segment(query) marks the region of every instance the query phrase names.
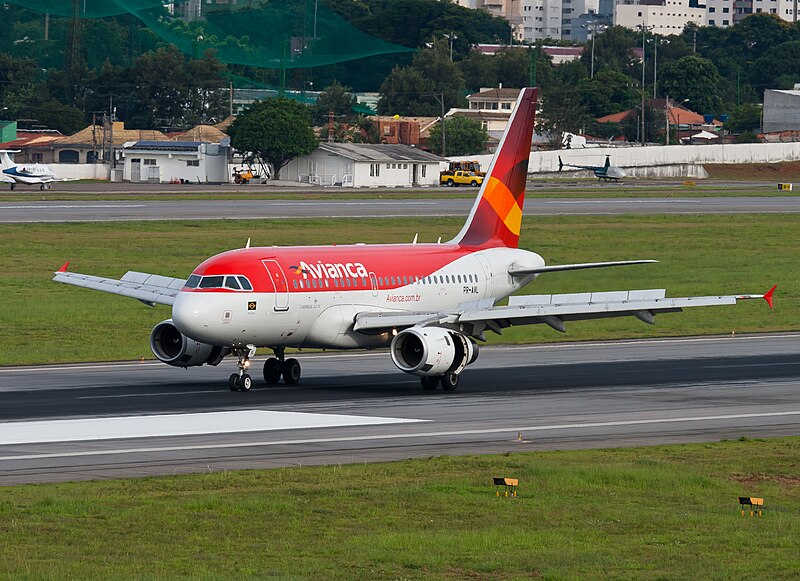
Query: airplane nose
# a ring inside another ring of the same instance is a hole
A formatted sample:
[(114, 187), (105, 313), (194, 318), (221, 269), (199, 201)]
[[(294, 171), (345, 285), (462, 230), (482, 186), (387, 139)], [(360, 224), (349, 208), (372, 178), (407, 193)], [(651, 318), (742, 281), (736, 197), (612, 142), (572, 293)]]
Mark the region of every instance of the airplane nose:
[(185, 292), (179, 292), (172, 309), (172, 321), (181, 333), (193, 339), (200, 340), (209, 333), (209, 328), (211, 320), (211, 306), (204, 298), (197, 293)]

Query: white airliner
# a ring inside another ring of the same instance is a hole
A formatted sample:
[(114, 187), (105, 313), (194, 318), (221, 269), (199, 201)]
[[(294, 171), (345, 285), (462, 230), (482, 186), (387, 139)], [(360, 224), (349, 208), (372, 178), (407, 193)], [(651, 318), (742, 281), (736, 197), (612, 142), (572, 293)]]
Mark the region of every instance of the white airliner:
[(30, 164), (15, 164), (11, 159), (9, 154), (14, 153), (19, 153), (19, 150), (0, 150), (0, 181), (10, 184), (10, 189), (14, 190), (17, 184), (34, 185), (40, 185), (40, 190), (45, 190), (50, 189), (53, 182), (72, 181), (70, 178), (60, 178), (46, 165), (36, 163)]
[(272, 247), (249, 247), (228, 251), (203, 261), (186, 280), (130, 271), (119, 280), (68, 272), (68, 262), (55, 273), (55, 281), (132, 297), (152, 306), (160, 304), (172, 306), (172, 317), (156, 325), (150, 335), (151, 350), (160, 361), (176, 367), (218, 365), (227, 354), (236, 355), (238, 370), (228, 380), (230, 390), (250, 391), (253, 381), (248, 371), (257, 347), (270, 348), (275, 355), (264, 362), (263, 377), (266, 384), (297, 384), (301, 371), (297, 358), (285, 358), (285, 348), (355, 349), (388, 347), (392, 362), (402, 371), (420, 377), (423, 388), (454, 390), (464, 369), (476, 359), (486, 331), (498, 333), (513, 325), (542, 323), (563, 332), (568, 321), (630, 315), (652, 325), (657, 313), (679, 312), (686, 307), (736, 304), (737, 299), (764, 298), (772, 307), (772, 289), (764, 295), (748, 295), (666, 298), (664, 289), (557, 295), (510, 296), (507, 306), (496, 303), (534, 281), (540, 274), (581, 269), (650, 263), (653, 259), (546, 266), (542, 256), (518, 248), (537, 93), (535, 88), (522, 89), (513, 114), (463, 229), (448, 243)]

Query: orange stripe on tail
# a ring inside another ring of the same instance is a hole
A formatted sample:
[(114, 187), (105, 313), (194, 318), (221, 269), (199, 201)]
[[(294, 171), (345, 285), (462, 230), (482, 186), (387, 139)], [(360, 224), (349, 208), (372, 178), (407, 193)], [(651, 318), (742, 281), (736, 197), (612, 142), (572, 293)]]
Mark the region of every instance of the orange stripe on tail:
[(530, 153), (538, 89), (525, 87), (520, 93), (514, 110), (466, 223), (459, 233), (451, 242), (467, 246), (484, 247), (517, 247), (520, 233), (528, 164)]

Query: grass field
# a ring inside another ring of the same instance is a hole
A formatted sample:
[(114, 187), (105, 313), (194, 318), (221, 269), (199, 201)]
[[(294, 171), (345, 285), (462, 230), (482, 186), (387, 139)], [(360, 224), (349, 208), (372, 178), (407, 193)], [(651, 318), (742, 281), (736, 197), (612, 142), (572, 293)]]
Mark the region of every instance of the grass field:
[[(515, 453), (465, 458), (441, 457), (388, 464), (353, 465), (221, 473), (163, 478), (6, 487), (0, 497), (0, 579), (244, 578), (307, 579), (797, 579), (800, 560), (800, 438), (765, 441), (733, 441), (693, 445), (589, 451)], [(766, 511), (761, 518), (740, 515), (737, 496), (765, 497)], [(496, 497), (491, 478), (497, 476), (520, 478), (518, 498)]]
[[(431, 218), (414, 220), (338, 219), (253, 221), (170, 222), (0, 225), (0, 345), (0, 365), (85, 361), (126, 360), (151, 357), (148, 340), (152, 326), (171, 315), (167, 307), (148, 308), (137, 301), (51, 282), (52, 272), (69, 258), (75, 271), (117, 278), (130, 269), (184, 278), (199, 263), (212, 254), (243, 245), (250, 236), (254, 245), (278, 245), (410, 241), (417, 232), (421, 241), (451, 238), (464, 222), (461, 218)], [(797, 330), (800, 326), (800, 270), (795, 259), (800, 253), (800, 215), (638, 216), (604, 217), (551, 217), (526, 220), (521, 236), (522, 246), (540, 253), (550, 264), (647, 258), (660, 259), (661, 264), (543, 275), (526, 293), (553, 293), (650, 288), (667, 288), (668, 295), (761, 293), (778, 281), (775, 311), (770, 311), (762, 301), (749, 301), (733, 307), (702, 309), (660, 316), (653, 327), (632, 319), (570, 323), (566, 336), (541, 325), (508, 329), (500, 339), (492, 335), (491, 342), (528, 342)]]

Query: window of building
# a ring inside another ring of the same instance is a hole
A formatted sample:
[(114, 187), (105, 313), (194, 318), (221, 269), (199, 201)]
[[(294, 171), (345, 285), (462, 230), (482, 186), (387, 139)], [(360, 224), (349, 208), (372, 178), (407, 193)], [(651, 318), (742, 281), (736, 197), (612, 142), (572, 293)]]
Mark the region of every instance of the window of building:
[(199, 164), (199, 160), (187, 160), (186, 163), (187, 166), (192, 167), (199, 167), (200, 163)]
[(152, 158), (145, 158), (143, 161), (143, 165), (156, 165), (156, 160)]
[(424, 163), (421, 168), (421, 175), (423, 178), (426, 177), (426, 171), (427, 167)]

